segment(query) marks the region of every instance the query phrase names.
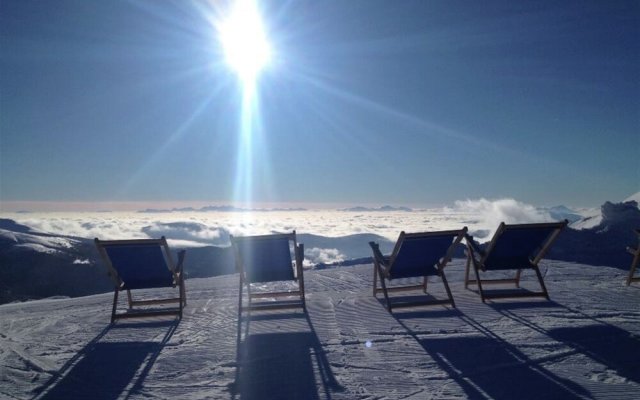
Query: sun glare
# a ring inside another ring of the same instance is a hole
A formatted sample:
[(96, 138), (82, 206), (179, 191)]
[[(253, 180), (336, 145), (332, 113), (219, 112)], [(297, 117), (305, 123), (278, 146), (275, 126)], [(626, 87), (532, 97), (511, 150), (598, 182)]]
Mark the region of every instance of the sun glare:
[[(270, 169), (263, 153), (262, 130), (262, 123), (260, 115), (260, 103), (258, 74), (271, 62), (273, 52), (266, 34), (261, 13), (255, 0), (234, 0), (224, 17), (215, 24), (220, 44), (223, 50), (225, 62), (237, 76), (242, 100), (239, 106), (239, 118), (236, 166), (233, 198), (236, 203), (251, 206), (257, 193), (263, 185), (268, 187)], [(241, 219), (250, 219), (251, 215), (243, 215)]]
[(224, 51), (226, 61), (229, 65), (238, 75), (242, 81), (246, 83), (255, 79), (260, 71), (268, 64), (271, 58), (271, 47), (265, 34), (260, 14), (254, 0), (236, 0), (227, 19), (222, 22), (219, 27), (220, 38)]

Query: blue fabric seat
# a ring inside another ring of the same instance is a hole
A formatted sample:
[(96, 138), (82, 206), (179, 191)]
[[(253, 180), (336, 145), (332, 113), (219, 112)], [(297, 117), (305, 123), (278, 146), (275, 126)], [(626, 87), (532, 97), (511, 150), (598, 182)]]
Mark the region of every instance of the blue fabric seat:
[[(115, 286), (111, 321), (122, 318), (165, 315), (177, 315), (181, 318), (183, 308), (186, 304), (186, 296), (184, 283), (183, 266), (185, 251), (183, 250), (178, 253), (178, 263), (174, 264), (172, 256), (165, 237), (159, 239), (121, 240), (102, 241), (96, 238), (95, 242)], [(134, 301), (130, 290), (139, 289), (166, 288), (177, 288), (179, 292), (179, 297), (152, 300)], [(144, 306), (179, 302), (179, 308), (171, 310), (135, 310), (137, 312), (117, 313), (118, 292), (127, 290), (128, 305), (130, 310), (137, 306)]]
[(246, 238), (242, 239), (236, 238), (235, 242), (247, 282), (253, 283), (278, 281), (295, 280), (294, 271), (292, 267), (292, 263), (291, 252), (289, 247), (290, 237), (281, 235), (272, 237), (264, 237), (260, 239), (254, 239), (250, 240)]
[[(465, 275), (465, 288), (468, 288), (469, 284), (477, 284), (483, 302), (487, 299), (518, 297), (544, 297), (549, 300), (549, 295), (538, 267), (538, 263), (544, 256), (561, 231), (565, 228), (568, 222), (566, 221), (555, 223), (541, 223), (508, 225), (502, 222), (484, 251), (468, 235), (466, 239), (467, 245), (467, 263)], [(540, 292), (516, 291), (505, 291), (498, 293), (488, 293), (483, 289), (482, 284), (491, 284), (514, 283), (517, 289), (520, 283), (521, 271), (526, 269), (532, 269), (536, 274), (541, 288)], [(501, 271), (516, 270), (515, 278), (503, 279), (480, 279), (481, 272)], [(475, 281), (469, 278), (471, 265), (473, 265), (476, 276)]]
[[(373, 252), (374, 271), (373, 280), (373, 295), (383, 291), (387, 308), (391, 312), (394, 307), (411, 307), (423, 305), (450, 304), (455, 308), (455, 304), (444, 273), (444, 268), (451, 258), (456, 246), (462, 239), (467, 231), (466, 227), (461, 230), (415, 233), (409, 233), (401, 232), (391, 255), (386, 258), (381, 252), (377, 243), (369, 242)], [(406, 291), (421, 289), (425, 294), (427, 291), (427, 276), (441, 276), (449, 299), (441, 300), (396, 301), (392, 302), (388, 292), (392, 291), (408, 290)], [(387, 287), (387, 283), (397, 279), (419, 277), (423, 278), (423, 283), (419, 285), (410, 285)], [(381, 288), (377, 287), (380, 280)]]
[[(300, 307), (306, 310), (304, 290), (304, 281), (302, 264), (304, 257), (304, 246), (297, 243), (295, 230), (291, 233), (255, 236), (230, 237), (234, 251), (236, 262), (236, 267), (240, 276), (239, 303), (239, 315), (245, 310), (254, 309), (266, 309)], [(259, 283), (281, 282), (282, 281), (297, 281), (297, 288), (293, 290), (281, 291), (270, 291), (252, 292), (250, 284)], [(272, 301), (254, 302), (253, 300), (259, 298), (285, 298), (290, 298), (284, 301)], [(243, 292), (245, 285), (248, 293), (248, 306), (243, 306)], [(291, 302), (290, 297), (296, 297), (300, 300)]]

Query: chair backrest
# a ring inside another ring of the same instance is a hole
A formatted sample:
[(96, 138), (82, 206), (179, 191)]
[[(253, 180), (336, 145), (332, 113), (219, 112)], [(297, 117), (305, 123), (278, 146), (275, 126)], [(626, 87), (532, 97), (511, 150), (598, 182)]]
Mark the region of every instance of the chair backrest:
[(166, 240), (163, 236), (161, 239), (121, 240), (102, 241), (95, 239), (96, 245), (117, 285), (123, 289), (166, 287), (175, 286), (175, 269)]
[(486, 270), (494, 270), (517, 269), (535, 264), (542, 258), (561, 230), (566, 226), (568, 221), (554, 223), (542, 223), (509, 225), (501, 223), (488, 246), (481, 262)]
[(389, 261), (388, 275), (390, 279), (436, 275), (438, 275), (438, 268), (449, 261), (453, 253), (456, 244), (460, 242), (466, 232), (466, 227), (462, 230), (415, 233), (409, 233), (401, 232)]
[(295, 280), (294, 267), (292, 260), (291, 251), (297, 247), (295, 232), (288, 234), (279, 234), (255, 236), (231, 237), (231, 241), (235, 251), (236, 263), (239, 272), (244, 275), (247, 282), (266, 282)]

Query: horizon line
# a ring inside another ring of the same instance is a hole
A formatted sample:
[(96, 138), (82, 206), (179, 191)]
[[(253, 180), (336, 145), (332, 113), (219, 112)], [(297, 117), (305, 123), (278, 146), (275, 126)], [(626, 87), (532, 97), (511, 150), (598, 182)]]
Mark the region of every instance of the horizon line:
[[(408, 208), (414, 211), (450, 207), (454, 207), (457, 201), (463, 201), (484, 199), (492, 201), (503, 199), (512, 199), (520, 201), (514, 197), (505, 196), (494, 198), (481, 197), (458, 199), (448, 203), (431, 204), (410, 202), (404, 203), (384, 202), (262, 202), (246, 204), (241, 202), (227, 201), (188, 201), (176, 200), (154, 201), (74, 201), (56, 200), (52, 201), (40, 200), (29, 200), (21, 201), (17, 200), (5, 201), (0, 200), (0, 213), (26, 213), (59, 212), (160, 212), (207, 212), (206, 207), (229, 207), (239, 209), (236, 211), (268, 211), (337, 210), (360, 207), (375, 209), (390, 207), (398, 209)], [(536, 207), (543, 208), (563, 205), (572, 208), (580, 209), (597, 207), (601, 205), (579, 206), (564, 204), (555, 204), (553, 205), (533, 205)], [(185, 208), (191, 208), (194, 210), (179, 210)]]
[(13, 200), (9, 201), (0, 201), (0, 213), (27, 213), (50, 212), (141, 212), (149, 210), (165, 210), (170, 211), (174, 209), (193, 208), (195, 212), (206, 207), (230, 207), (250, 211), (271, 210), (280, 209), (285, 211), (289, 209), (293, 210), (298, 209), (313, 210), (351, 208), (356, 207), (378, 208), (389, 206), (396, 208), (402, 207), (423, 209), (445, 207), (445, 204), (431, 205), (413, 203), (409, 204), (397, 204), (390, 202), (373, 203), (369, 202), (267, 202), (246, 204), (241, 202), (229, 201), (72, 201), (56, 200), (52, 201), (38, 200), (28, 200), (22, 201)]

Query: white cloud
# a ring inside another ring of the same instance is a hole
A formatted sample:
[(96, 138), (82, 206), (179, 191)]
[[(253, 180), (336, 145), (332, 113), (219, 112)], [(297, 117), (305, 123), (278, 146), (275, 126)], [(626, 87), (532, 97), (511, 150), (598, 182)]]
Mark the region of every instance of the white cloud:
[(30, 214), (25, 218), (14, 218), (17, 222), (28, 226), (37, 231), (61, 235), (75, 236), (90, 239), (97, 237), (104, 240), (117, 239), (139, 239), (148, 237), (141, 231), (140, 221), (125, 215), (117, 215), (96, 213), (69, 214), (61, 213), (53, 213), (49, 214), (40, 214), (34, 215)]
[(305, 262), (312, 264), (324, 263), (327, 264), (332, 263), (341, 262), (345, 260), (345, 256), (340, 253), (338, 249), (326, 249), (320, 248), (314, 247), (316, 248), (305, 249)]
[(455, 201), (455, 208), (450, 210), (452, 213), (461, 212), (474, 216), (473, 220), (469, 222), (468, 226), (470, 230), (477, 238), (489, 240), (500, 223), (504, 222), (508, 224), (527, 223), (546, 222), (553, 221), (548, 213), (540, 210), (532, 205), (520, 202), (511, 198), (506, 198), (495, 200), (489, 200), (483, 198), (474, 200)]
[(142, 231), (150, 237), (159, 237), (164, 236), (176, 240), (206, 244), (222, 245), (229, 243), (229, 234), (226, 229), (215, 226), (208, 226), (202, 223), (196, 222), (181, 222), (175, 221), (173, 222), (155, 222), (150, 225), (143, 227)]

